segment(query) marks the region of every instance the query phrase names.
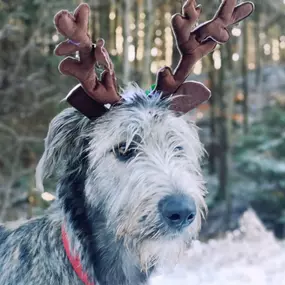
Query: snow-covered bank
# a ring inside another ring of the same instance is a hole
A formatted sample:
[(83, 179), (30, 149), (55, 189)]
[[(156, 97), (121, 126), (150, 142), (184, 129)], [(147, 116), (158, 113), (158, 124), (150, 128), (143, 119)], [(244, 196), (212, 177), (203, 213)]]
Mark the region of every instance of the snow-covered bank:
[(240, 230), (229, 233), (224, 239), (216, 240), (210, 240), (207, 244), (196, 241), (181, 264), (176, 266), (173, 272), (167, 273), (163, 272), (153, 278), (151, 285), (235, 285), (285, 285), (285, 244), (277, 241), (274, 237), (272, 233), (267, 231), (253, 211), (250, 210), (244, 214), (240, 222)]

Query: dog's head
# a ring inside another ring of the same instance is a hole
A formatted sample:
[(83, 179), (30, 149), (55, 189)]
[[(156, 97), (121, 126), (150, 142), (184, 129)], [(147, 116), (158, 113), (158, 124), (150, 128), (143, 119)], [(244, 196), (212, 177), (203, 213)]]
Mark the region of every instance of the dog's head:
[(199, 140), (197, 129), (193, 122), (188, 121), (187, 117), (179, 116), (169, 109), (170, 99), (162, 100), (157, 96), (147, 97), (144, 91), (132, 85), (123, 93), (124, 103), (112, 109), (94, 122), (89, 120), (73, 109), (66, 109), (52, 121), (46, 141), (46, 149), (38, 168), (37, 180), (40, 188), (42, 178), (51, 175), (54, 171), (58, 175), (61, 185), (64, 180), (69, 187), (59, 187), (58, 200), (70, 196), (69, 192), (75, 183), (78, 192), (81, 186), (84, 199), (84, 205), (68, 201), (75, 207), (84, 207), (87, 216), (92, 220), (92, 214), (99, 211), (104, 217), (106, 227), (114, 234), (114, 238), (122, 240), (128, 249), (137, 253), (143, 266), (149, 267), (151, 262), (156, 262), (164, 255), (178, 253), (196, 236), (200, 228), (202, 215), (206, 207), (204, 200), (205, 189), (200, 167), (200, 163), (203, 153), (203, 147)]
[[(172, 16), (171, 25), (181, 58), (174, 72), (167, 66), (158, 71), (155, 87), (148, 96), (137, 87), (127, 89), (122, 96), (119, 92), (113, 64), (102, 39), (93, 44), (88, 33), (89, 6), (81, 3), (73, 14), (63, 10), (56, 14), (54, 21), (58, 32), (68, 39), (57, 46), (55, 52), (59, 56), (69, 56), (60, 63), (59, 69), (64, 74), (73, 76), (79, 80), (80, 85), (72, 90), (67, 98), (68, 102), (91, 120), (74, 110), (66, 110), (52, 122), (46, 144), (46, 150), (39, 166), (38, 178), (56, 169), (61, 180), (57, 195), (63, 202), (63, 209), (76, 220), (78, 215), (90, 219), (95, 219), (94, 211), (101, 216), (100, 224), (113, 233), (114, 238), (122, 240), (126, 247), (138, 255), (142, 268), (147, 268), (165, 257), (173, 260), (173, 256), (184, 249), (200, 229), (202, 212), (206, 208), (204, 200), (204, 184), (200, 168), (200, 161), (203, 151), (195, 125), (187, 122), (180, 114), (185, 114), (210, 98), (210, 92), (204, 85), (197, 82), (185, 82), (197, 61), (214, 50), (217, 45), (228, 41), (230, 35), (228, 28), (249, 16), (253, 10), (253, 4), (247, 1), (236, 6), (236, 1), (223, 1), (214, 17), (203, 24), (196, 26), (202, 8), (193, 0), (186, 0), (181, 13)], [(104, 71), (99, 76), (95, 71), (98, 64)], [(80, 58), (70, 58), (69, 55), (77, 52)], [(107, 111), (106, 104), (111, 104), (111, 109)], [(77, 207), (86, 207), (79, 211)], [(87, 233), (92, 230), (85, 228)]]

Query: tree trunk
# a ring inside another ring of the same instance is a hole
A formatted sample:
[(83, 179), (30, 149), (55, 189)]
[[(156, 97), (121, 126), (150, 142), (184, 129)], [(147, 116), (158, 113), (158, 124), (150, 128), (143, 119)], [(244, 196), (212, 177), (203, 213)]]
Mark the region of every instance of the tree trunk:
[(260, 16), (259, 5), (256, 6), (255, 17), (255, 33), (254, 31), (255, 39), (255, 52), (256, 60), (255, 58), (256, 64), (256, 74), (255, 81), (256, 87), (257, 85), (258, 87), (261, 80), (261, 60), (262, 52), (260, 42)]
[(220, 153), (219, 176), (219, 191), (217, 196), (217, 200), (225, 200), (227, 195), (228, 177), (228, 141), (227, 118), (227, 110), (225, 101), (225, 81), (226, 69), (227, 63), (226, 65), (225, 47), (221, 47), (221, 60), (222, 62), (219, 74), (219, 98), (218, 102), (219, 106), (219, 135)]
[(134, 65), (135, 65), (136, 77), (136, 81), (140, 86), (141, 82), (141, 75), (140, 77), (141, 67), (139, 59), (138, 61), (138, 56), (139, 38), (138, 33), (139, 29), (140, 19), (140, 15), (143, 11), (143, 0), (138, 0), (137, 2), (135, 14), (136, 14), (135, 21), (135, 36), (134, 40), (135, 50), (135, 61)]
[(97, 35), (97, 37), (103, 37), (106, 42), (106, 46), (109, 51), (111, 47), (110, 44), (110, 24), (111, 22), (109, 18), (110, 11), (111, 6), (109, 0), (105, 0), (106, 2), (106, 3), (100, 11), (100, 34)]
[(110, 12), (111, 10), (114, 14), (115, 12), (115, 19), (113, 20), (108, 20), (110, 21), (109, 30), (110, 37), (109, 42), (109, 47), (110, 51), (114, 49), (116, 49), (116, 42), (115, 44), (116, 38), (116, 26), (117, 28), (116, 22), (117, 16), (118, 18), (116, 7), (117, 6), (115, 2), (112, 1), (111, 5), (110, 3)]
[(99, 36), (100, 32), (100, 21), (98, 7), (99, 3), (99, 0), (92, 0), (90, 7), (91, 11), (91, 39), (94, 44)]
[(145, 32), (144, 51), (144, 55), (143, 78), (143, 86), (147, 88), (152, 84), (151, 79), (151, 51), (153, 40), (154, 23), (154, 19), (155, 13), (152, 0), (146, 0), (145, 3), (145, 16), (146, 14), (145, 23)]
[(209, 83), (209, 87), (212, 92), (212, 95), (209, 101), (210, 107), (210, 137), (209, 158), (209, 172), (211, 175), (215, 173), (216, 173), (216, 151), (217, 147), (216, 140), (217, 142), (216, 123), (216, 105), (217, 97), (216, 99), (217, 94), (216, 89), (216, 80), (215, 76), (216, 72), (214, 68), (214, 61), (212, 55), (210, 55), (209, 58), (210, 61), (210, 65), (208, 75)]
[(242, 56), (243, 54), (242, 61), (242, 67), (243, 87), (244, 97), (243, 104), (243, 130), (245, 134), (248, 133), (248, 97), (249, 93), (248, 82), (248, 26), (246, 20), (243, 24), (243, 45)]
[(129, 44), (128, 39), (131, 34), (130, 25), (131, 2), (131, 0), (123, 0), (123, 27), (123, 36), (124, 40), (123, 49), (123, 78), (124, 84), (128, 83), (130, 81), (130, 77), (131, 67), (129, 59)]
[[(181, 56), (175, 43), (174, 45), (172, 56), (172, 67), (174, 71), (175, 68), (178, 64)], [(179, 4), (178, 5), (178, 1), (177, 0), (176, 4), (177, 5), (173, 4), (173, 9), (171, 13), (173, 15), (177, 13), (179, 11), (178, 8), (179, 7), (181, 11), (181, 9), (183, 4), (181, 0)], [(175, 38), (174, 41), (175, 42)]]
[(228, 184), (230, 174), (232, 169), (232, 156), (233, 134), (233, 119), (232, 121), (234, 110), (235, 105), (236, 87), (236, 83), (235, 79), (238, 77), (238, 70), (234, 67), (232, 59), (232, 43), (230, 42), (226, 45), (227, 51), (227, 70), (230, 74), (230, 78), (233, 78), (234, 80), (227, 80), (227, 85), (225, 86), (227, 91), (226, 118), (226, 135), (225, 139), (226, 143), (226, 160), (227, 174), (228, 176), (226, 180), (226, 189), (225, 194), (227, 214), (226, 213), (225, 222), (228, 229), (231, 223), (232, 211), (232, 192), (229, 183)]

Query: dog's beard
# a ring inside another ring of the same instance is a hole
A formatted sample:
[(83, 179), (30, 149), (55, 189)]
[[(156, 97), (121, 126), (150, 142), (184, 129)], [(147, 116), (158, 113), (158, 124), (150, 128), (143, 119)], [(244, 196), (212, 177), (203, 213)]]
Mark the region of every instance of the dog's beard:
[(150, 228), (143, 229), (141, 228), (133, 228), (133, 232), (127, 231), (120, 230), (117, 234), (117, 239), (123, 239), (126, 249), (134, 256), (135, 256), (140, 267), (143, 272), (147, 273), (154, 267), (173, 268), (185, 255), (191, 244), (192, 240), (196, 238), (201, 226), (201, 216), (198, 214), (192, 224), (187, 228), (182, 231), (168, 231), (165, 229), (158, 229)]
[(155, 240), (151, 240), (151, 239), (143, 241), (139, 246), (138, 244), (137, 250), (140, 266), (143, 272), (147, 272), (154, 267), (168, 267), (170, 268), (175, 266), (179, 262), (186, 252), (191, 240), (190, 236), (177, 235), (177, 237), (170, 239), (166, 237), (159, 238)]

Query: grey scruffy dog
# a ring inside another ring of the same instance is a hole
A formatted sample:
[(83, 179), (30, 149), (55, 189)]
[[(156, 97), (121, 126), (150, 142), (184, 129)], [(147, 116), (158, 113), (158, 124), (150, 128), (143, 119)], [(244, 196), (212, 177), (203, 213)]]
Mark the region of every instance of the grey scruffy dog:
[[(67, 55), (73, 52), (79, 52), (79, 59), (66, 58), (60, 65), (61, 72), (76, 77), (82, 84), (71, 93), (67, 101), (76, 108), (66, 109), (51, 122), (45, 145), (45, 151), (38, 165), (36, 175), (37, 187), (43, 190), (43, 180), (53, 175), (57, 177), (57, 199), (44, 217), (32, 220), (14, 230), (0, 228), (0, 285), (146, 285), (152, 272), (159, 266), (177, 262), (197, 235), (206, 206), (204, 199), (205, 189), (200, 164), (204, 152), (195, 124), (186, 119), (183, 115), (209, 98), (211, 92), (204, 86), (196, 82), (183, 82), (196, 62), (215, 48), (218, 43), (225, 43), (229, 38), (228, 26), (239, 22), (252, 13), (254, 4), (246, 2), (236, 6), (236, 0), (224, 0), (213, 19), (192, 30), (198, 20), (201, 10), (194, 0), (186, 0), (182, 15), (178, 14), (172, 19), (172, 26), (182, 58), (173, 74), (168, 67), (159, 71), (156, 86), (149, 96), (135, 85), (130, 85), (119, 97), (112, 63), (101, 39), (92, 45), (88, 32), (89, 6), (82, 3), (72, 15), (67, 11), (60, 11), (55, 18), (56, 27), (68, 40), (59, 44), (56, 50), (56, 55)], [(99, 80), (94, 72), (95, 62), (103, 65), (105, 69)], [(112, 105), (108, 110), (106, 103)]]
[(96, 121), (91, 121), (73, 108), (66, 109), (51, 122), (45, 145), (45, 151), (37, 169), (37, 181), (40, 189), (42, 179), (55, 173), (58, 177), (57, 198), (54, 204), (45, 216), (30, 221), (14, 230), (0, 228), (0, 285), (82, 285), (68, 260), (62, 244), (61, 227), (65, 222), (71, 246), (79, 255), (83, 268), (93, 283), (103, 285), (123, 285), (146, 284), (150, 274), (156, 266), (171, 261), (175, 262), (185, 250), (200, 229), (202, 212), (205, 208), (204, 197), (204, 185), (199, 164), (203, 151), (195, 126), (183, 117), (178, 117), (168, 109), (168, 101), (162, 101), (158, 97), (148, 98), (143, 91), (136, 87), (130, 87), (125, 93), (129, 99), (123, 104), (114, 108)]

